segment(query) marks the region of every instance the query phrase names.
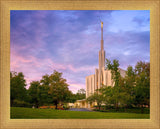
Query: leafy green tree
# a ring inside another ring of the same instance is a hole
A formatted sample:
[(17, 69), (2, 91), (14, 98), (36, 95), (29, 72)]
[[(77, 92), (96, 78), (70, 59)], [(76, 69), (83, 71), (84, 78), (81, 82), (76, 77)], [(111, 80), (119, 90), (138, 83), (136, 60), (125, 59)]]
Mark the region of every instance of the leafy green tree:
[(51, 96), (48, 92), (49, 90), (49, 86), (45, 85), (40, 85), (38, 88), (38, 94), (37, 98), (38, 96), (38, 101), (39, 105), (43, 106), (41, 105), (47, 105), (52, 103), (52, 97)]
[(56, 110), (59, 103), (64, 101), (66, 100), (69, 93), (68, 84), (66, 83), (66, 79), (62, 78), (62, 73), (60, 73), (56, 71), (54, 71), (53, 74), (52, 73), (49, 77), (50, 82), (49, 84), (50, 90), (49, 88), (49, 93), (52, 97), (53, 102), (56, 106)]
[(137, 63), (135, 67), (135, 75), (136, 73), (135, 83), (136, 87), (135, 88), (135, 104), (138, 106), (142, 107), (142, 113), (143, 111), (143, 105), (148, 105), (149, 107), (150, 103), (150, 100), (149, 102), (150, 98), (150, 63), (148, 63), (140, 61), (140, 62)]
[(81, 88), (83, 89), (79, 89), (78, 92), (78, 94), (83, 94), (84, 96), (86, 92), (85, 89)]
[(133, 88), (134, 76), (134, 72), (132, 68), (133, 67), (129, 67), (127, 73), (125, 74), (127, 74), (126, 78), (123, 78), (120, 74), (119, 68), (119, 64), (118, 60), (113, 60), (113, 64), (110, 60), (106, 59), (106, 65), (109, 71), (110, 70), (111, 70), (112, 78), (114, 82), (114, 86), (111, 91), (110, 96), (111, 96), (109, 100), (110, 100), (110, 102), (114, 103), (116, 110), (118, 110), (119, 106), (124, 107), (131, 103), (131, 97), (130, 97), (132, 93), (133, 89), (132, 86)]
[(126, 95), (125, 94), (126, 98), (125, 97), (126, 100), (126, 104), (129, 108), (130, 107), (134, 104), (133, 103), (135, 95), (134, 88), (135, 90), (135, 72), (132, 66), (128, 66), (126, 73), (126, 75), (124, 79), (124, 85), (123, 83), (124, 89), (124, 91)]
[(75, 94), (71, 93), (73, 92), (69, 90), (68, 91), (67, 95), (64, 101), (65, 103), (70, 102), (70, 103), (74, 103), (76, 100)]
[(76, 92), (76, 96), (77, 100), (85, 99), (86, 97), (86, 93), (85, 89), (79, 89), (77, 93)]
[(150, 89), (150, 63), (146, 63), (141, 61), (139, 62), (137, 62), (137, 64), (134, 70), (130, 65), (127, 69), (125, 78), (121, 77), (119, 70), (119, 65), (118, 60), (113, 60), (113, 62), (109, 61), (111, 60), (106, 59), (106, 65), (108, 70), (111, 70), (112, 76), (112, 78), (114, 82), (114, 87), (111, 88), (103, 87), (100, 89), (99, 90), (101, 94), (103, 94), (104, 99), (104, 103), (109, 104), (114, 103), (117, 110), (118, 108), (118, 106), (126, 107), (130, 107), (134, 104), (135, 105), (143, 108), (143, 105), (149, 105), (150, 95), (149, 93)]
[(115, 87), (119, 86), (120, 73), (118, 67), (119, 69), (119, 61), (117, 60), (113, 60), (113, 64), (110, 60), (106, 59), (106, 65), (108, 70), (111, 70), (112, 78), (114, 81), (114, 86), (117, 86)]
[(27, 91), (25, 87), (26, 87), (26, 82), (24, 78), (24, 76), (22, 72), (16, 73), (18, 72), (10, 72), (10, 88), (11, 86), (10, 90), (11, 96), (10, 94), (11, 104), (12, 107), (13, 103), (14, 100), (25, 101), (27, 100)]
[(29, 94), (31, 98), (31, 103), (34, 104), (38, 109), (39, 104), (38, 99), (38, 89), (40, 85), (39, 81), (32, 81), (30, 84), (30, 86), (28, 90)]
[(113, 98), (112, 100), (113, 92), (113, 87), (109, 86), (102, 85), (104, 86), (102, 87), (98, 90), (99, 92), (103, 97), (103, 104), (104, 102), (106, 106), (107, 106), (113, 103)]
[(98, 107), (99, 107), (99, 111), (104, 100), (104, 98), (102, 94), (98, 94), (98, 92), (95, 92), (95, 93), (88, 97), (87, 100), (88, 102), (93, 103), (91, 102), (96, 102)]
[(50, 82), (50, 78), (48, 74), (45, 75), (41, 77), (43, 78), (40, 80), (41, 85), (45, 86), (49, 86)]
[(40, 105), (47, 105), (53, 103), (52, 100), (53, 102), (51, 94), (49, 94), (50, 86), (49, 88), (50, 83), (50, 79), (48, 74), (45, 75), (41, 77), (43, 78), (40, 80), (40, 86), (38, 88), (38, 100)]
[(72, 91), (69, 91), (69, 93), (67, 97), (67, 101), (71, 103), (74, 103), (77, 99), (78, 101), (76, 94), (72, 93)]
[(115, 106), (118, 111), (118, 106), (120, 102), (121, 99), (119, 99), (123, 96), (119, 96), (122, 94), (120, 94), (121, 90), (120, 86), (120, 82), (119, 82), (121, 77), (120, 74), (118, 67), (119, 67), (119, 63), (118, 60), (113, 60), (113, 64), (110, 60), (106, 59), (106, 65), (108, 70), (111, 70), (112, 78), (114, 82), (113, 93), (112, 100), (113, 98), (114, 104)]

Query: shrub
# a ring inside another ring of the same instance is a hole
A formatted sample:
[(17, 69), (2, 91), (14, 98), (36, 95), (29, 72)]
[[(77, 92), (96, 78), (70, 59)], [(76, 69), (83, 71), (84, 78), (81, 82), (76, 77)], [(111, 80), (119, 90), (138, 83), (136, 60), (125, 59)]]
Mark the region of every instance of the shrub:
[(40, 106), (39, 109), (48, 109), (50, 107), (48, 106)]
[(55, 109), (56, 106), (49, 106), (50, 109)]
[(63, 105), (64, 110), (68, 110), (69, 108), (69, 106), (65, 105)]
[(93, 111), (99, 111), (99, 109), (93, 109)]
[(32, 105), (31, 104), (24, 101), (16, 100), (14, 100), (13, 103), (13, 105), (11, 106), (16, 107), (32, 107)]
[(101, 112), (105, 112), (105, 110), (98, 110)]

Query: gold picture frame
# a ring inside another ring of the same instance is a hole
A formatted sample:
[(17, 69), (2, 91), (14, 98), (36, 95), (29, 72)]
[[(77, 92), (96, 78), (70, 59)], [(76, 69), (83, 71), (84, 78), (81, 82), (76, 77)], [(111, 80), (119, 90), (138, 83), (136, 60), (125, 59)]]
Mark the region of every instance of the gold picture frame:
[[(1, 14), (0, 21), (1, 24), (0, 29), (1, 34), (0, 51), (0, 116), (0, 128), (5, 129), (14, 128), (18, 129), (18, 128), (22, 129), (35, 128), (39, 129), (46, 128), (82, 128), (124, 128), (122, 129), (129, 128), (144, 128), (144, 129), (148, 128), (159, 129), (160, 127), (160, 66), (160, 10), (160, 0), (65, 0), (67, 1), (61, 0), (4, 0), (0, 0), (1, 4), (0, 5), (1, 10), (0, 11), (0, 16)], [(84, 119), (86, 120), (80, 119), (10, 119), (10, 10), (150, 10), (150, 67), (151, 71), (150, 78), (150, 119)]]

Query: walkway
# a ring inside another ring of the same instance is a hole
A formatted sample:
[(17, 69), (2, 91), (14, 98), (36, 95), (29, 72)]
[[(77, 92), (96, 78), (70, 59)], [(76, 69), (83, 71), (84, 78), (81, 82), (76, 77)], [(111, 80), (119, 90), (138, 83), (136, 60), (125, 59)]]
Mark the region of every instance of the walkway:
[(73, 111), (83, 111), (92, 112), (92, 110), (85, 108), (72, 108), (68, 110)]

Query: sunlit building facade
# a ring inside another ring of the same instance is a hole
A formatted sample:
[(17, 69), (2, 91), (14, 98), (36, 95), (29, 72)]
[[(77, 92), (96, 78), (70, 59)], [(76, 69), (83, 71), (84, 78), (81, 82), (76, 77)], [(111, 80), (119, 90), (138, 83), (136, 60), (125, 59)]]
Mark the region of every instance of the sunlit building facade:
[[(98, 70), (96, 67), (95, 72), (95, 74), (87, 76), (86, 79), (86, 98), (88, 97), (96, 91), (97, 88), (98, 90), (101, 86), (105, 85), (106, 86), (114, 86), (114, 81), (112, 79), (111, 71), (105, 68), (105, 52), (104, 47), (103, 32), (103, 22), (101, 22), (101, 48), (99, 52), (99, 66)], [(125, 75), (125, 71), (121, 69), (119, 69), (121, 76), (124, 77)]]
[[(99, 68), (96, 68), (95, 70), (95, 74), (90, 75), (86, 77), (86, 99), (81, 100), (77, 100), (74, 104), (74, 107), (77, 108), (90, 108), (95, 105), (96, 105), (96, 102), (92, 103), (89, 103), (85, 100), (91, 95), (98, 89), (105, 85), (106, 86), (114, 86), (114, 82), (112, 78), (111, 70), (106, 69), (105, 66), (105, 52), (104, 48), (103, 31), (103, 22), (101, 22), (101, 48), (99, 52)], [(119, 68), (119, 71), (122, 77), (126, 76), (125, 75), (125, 70)]]

